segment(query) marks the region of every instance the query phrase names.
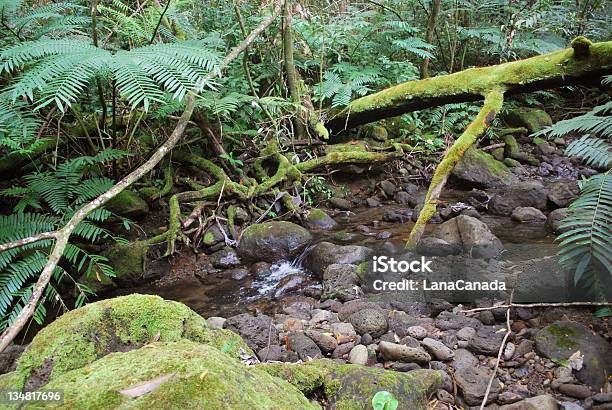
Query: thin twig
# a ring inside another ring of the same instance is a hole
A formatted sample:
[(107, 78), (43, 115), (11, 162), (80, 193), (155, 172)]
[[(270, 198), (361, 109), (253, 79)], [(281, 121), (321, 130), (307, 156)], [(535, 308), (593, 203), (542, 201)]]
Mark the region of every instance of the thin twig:
[(459, 311), (462, 313), (471, 313), (507, 308), (533, 308), (560, 307), (570, 307), (607, 306), (612, 306), (612, 303), (608, 302), (566, 302), (564, 303), (534, 303), (528, 304), (514, 303), (498, 305), (490, 307), (485, 307), (463, 310)]

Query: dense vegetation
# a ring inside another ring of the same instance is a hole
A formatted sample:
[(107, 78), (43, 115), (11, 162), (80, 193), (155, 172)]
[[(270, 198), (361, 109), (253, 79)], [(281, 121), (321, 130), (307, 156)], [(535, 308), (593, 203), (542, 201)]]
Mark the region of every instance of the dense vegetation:
[[(172, 154), (130, 187), (149, 200), (167, 203), (168, 227), (147, 242), (167, 244), (167, 256), (176, 251), (177, 241), (196, 246), (201, 239), (195, 229), (183, 229), (185, 219), (197, 219), (206, 226), (223, 218), (231, 224), (235, 207), (229, 203), (202, 213), (204, 200), (216, 201), (224, 193), (232, 193), (265, 219), (302, 210), (331, 194), (321, 173), (324, 166), (335, 164), (322, 148), (332, 138), (324, 126), (330, 116), (357, 98), (402, 82), (512, 61), (565, 48), (575, 36), (584, 36), (595, 43), (612, 38), (609, 1), (446, 1), (287, 1), (280, 16), (227, 67), (222, 58), (274, 10), (275, 2), (235, 1), (155, 1), (59, 2), (0, 0), (0, 244), (62, 228), (83, 205), (107, 191), (118, 181), (142, 165), (171, 134), (195, 91), (194, 112)], [(95, 293), (87, 283), (115, 275), (97, 245), (123, 241), (139, 228), (125, 217), (114, 214), (112, 204), (88, 214), (76, 228), (33, 316), (41, 324), (48, 308), (70, 309), (83, 303)], [(476, 103), (454, 103), (404, 114), (385, 125), (394, 132), (392, 143), (382, 147), (377, 157), (353, 155), (347, 162), (394, 160), (408, 153), (412, 161), (434, 162), (480, 111)], [(578, 282), (591, 263), (600, 263), (610, 272), (609, 244), (612, 191), (609, 171), (583, 182), (584, 194), (567, 224), (581, 226), (563, 234), (563, 258), (575, 267)], [(609, 169), (612, 107), (606, 94), (585, 90), (584, 107), (564, 107), (560, 95), (546, 90), (520, 95), (503, 106), (548, 104), (569, 118), (577, 112), (584, 115), (558, 123), (546, 135), (590, 134), (567, 149), (597, 167)], [(50, 253), (53, 237), (0, 252), (0, 328), (8, 326), (28, 301)], [(188, 164), (204, 169), (206, 177), (197, 179), (177, 166)], [(495, 121), (484, 138), (498, 139)], [(269, 158), (278, 163), (276, 174), (267, 171)], [(284, 187), (275, 184), (289, 179), (295, 182)], [(373, 132), (373, 128), (362, 127), (362, 133)], [(199, 194), (177, 194), (177, 189)], [(602, 281), (591, 274), (590, 282)]]

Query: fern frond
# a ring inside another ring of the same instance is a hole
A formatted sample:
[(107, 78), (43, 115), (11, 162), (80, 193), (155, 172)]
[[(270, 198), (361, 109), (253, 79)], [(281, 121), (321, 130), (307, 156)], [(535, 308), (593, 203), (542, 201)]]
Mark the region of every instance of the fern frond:
[(572, 141), (568, 146), (565, 153), (568, 156), (576, 156), (582, 159), (588, 165), (596, 167), (608, 168), (612, 167), (612, 146), (609, 142), (602, 139), (592, 137), (587, 135), (577, 140)]

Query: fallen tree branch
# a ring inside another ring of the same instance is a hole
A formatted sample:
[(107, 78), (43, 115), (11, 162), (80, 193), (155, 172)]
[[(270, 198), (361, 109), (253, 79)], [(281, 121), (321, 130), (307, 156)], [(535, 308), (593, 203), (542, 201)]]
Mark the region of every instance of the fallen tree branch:
[(422, 209), (416, 222), (412, 229), (408, 239), (407, 248), (414, 249), (418, 243), (425, 229), (426, 224), (435, 213), (437, 208), (437, 204), (443, 188), (452, 172), (454, 167), (462, 157), (467, 150), (473, 145), (492, 123), (495, 117), (502, 107), (504, 94), (504, 89), (496, 88), (489, 92), (486, 96), (484, 104), (479, 113), (462, 134), (448, 150), (434, 172)]
[(469, 102), (481, 100), (494, 88), (504, 88), (508, 94), (516, 94), (584, 82), (599, 82), (599, 77), (612, 73), (612, 41), (593, 43), (583, 37), (577, 37), (570, 48), (525, 59), (487, 67), (472, 68), (451, 74), (406, 82), (354, 100), (343, 110), (330, 113), (329, 120), (324, 124), (330, 132), (335, 133), (364, 124), (422, 109), (452, 103)]
[(510, 296), (509, 306), (506, 311), (506, 332), (500, 346), (498, 353), (496, 362), (491, 376), (488, 383), (483, 399), (481, 403), (480, 410), (483, 410), (487, 403), (488, 398), (492, 385), (497, 373), (501, 359), (501, 357), (504, 351), (508, 337), (512, 332), (510, 324), (510, 314), (513, 296), (513, 291)]
[(533, 303), (529, 304), (517, 303), (513, 303), (493, 306), (491, 307), (485, 307), (463, 310), (459, 311), (462, 313), (475, 313), (483, 311), (487, 311), (499, 309), (510, 308), (537, 308), (560, 307), (601, 307), (612, 306), (612, 302), (560, 302), (558, 303)]
[[(45, 233), (46, 237), (39, 235), (40, 239), (30, 239), (29, 244), (43, 239), (48, 239), (52, 236), (55, 240), (51, 253), (38, 279), (33, 288), (32, 294), (26, 304), (9, 327), (0, 336), (0, 352), (5, 350), (23, 328), (34, 312), (39, 301), (62, 255), (72, 233), (79, 223), (83, 221), (89, 214), (107, 202), (133, 183), (152, 170), (178, 142), (183, 134), (193, 112), (196, 96), (193, 92), (187, 96), (184, 111), (170, 136), (146, 162), (125, 177), (106, 192), (85, 205), (75, 213), (65, 226), (57, 231)], [(204, 80), (202, 84), (219, 75), (223, 69), (243, 51), (248, 47), (250, 43), (272, 23), (280, 12), (285, 0), (277, 0), (272, 14), (267, 17), (236, 47), (225, 57), (218, 69), (210, 73)]]

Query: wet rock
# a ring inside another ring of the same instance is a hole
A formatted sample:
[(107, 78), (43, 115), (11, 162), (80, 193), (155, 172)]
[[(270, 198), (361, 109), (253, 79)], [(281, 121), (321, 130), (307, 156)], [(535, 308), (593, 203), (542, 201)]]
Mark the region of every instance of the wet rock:
[(516, 221), (522, 223), (528, 223), (537, 224), (544, 223), (547, 219), (545, 215), (539, 209), (531, 207), (517, 207), (512, 211), (511, 218)]
[(563, 384), (559, 386), (559, 392), (567, 396), (580, 399), (584, 399), (593, 395), (593, 393), (589, 387), (584, 385), (572, 384)]
[(452, 359), (454, 356), (454, 352), (443, 343), (437, 340), (430, 338), (426, 338), (420, 342), (435, 359), (442, 361), (446, 361)]
[(377, 239), (384, 240), (389, 239), (392, 235), (393, 234), (389, 231), (383, 231), (376, 235)]
[(580, 191), (577, 181), (556, 181), (552, 183), (549, 187), (548, 198), (551, 202), (557, 206), (562, 208), (567, 206), (573, 199), (579, 195)]
[(305, 288), (312, 281), (308, 277), (302, 274), (296, 273), (285, 276), (281, 279), (275, 288), (274, 297), (278, 299), (292, 292)]
[(547, 256), (547, 257), (531, 259), (519, 262), (517, 265), (517, 270), (522, 272), (520, 278), (515, 287), (515, 301), (522, 303), (547, 302), (562, 302), (571, 299), (572, 297), (570, 292), (573, 286), (573, 273), (558, 265), (558, 256)]
[(417, 245), (416, 252), (422, 255), (429, 256), (438, 256), (457, 255), (462, 252), (462, 247), (456, 244), (452, 244), (442, 239), (434, 237), (426, 237), (421, 239)]
[(571, 228), (561, 228), (562, 222), (563, 219), (570, 215), (571, 211), (567, 208), (559, 208), (549, 213), (547, 220), (547, 226), (551, 229), (553, 233), (559, 234), (565, 232)]
[(348, 359), (349, 363), (361, 365), (366, 365), (368, 361), (369, 356), (367, 347), (363, 345), (357, 345), (350, 351)]
[(328, 201), (331, 207), (339, 209), (344, 211), (348, 211), (352, 209), (352, 204), (347, 199), (335, 197), (331, 197)]
[(304, 261), (304, 266), (312, 272), (322, 277), (327, 267), (333, 264), (358, 264), (369, 259), (373, 251), (366, 247), (354, 245), (345, 245), (347, 246), (336, 245), (329, 242), (320, 242), (309, 251)]
[(407, 334), (411, 337), (420, 340), (424, 339), (427, 335), (427, 330), (421, 326), (409, 326), (407, 330)]
[[(463, 366), (455, 370), (454, 377), (458, 387), (461, 392), (464, 399), (467, 404), (473, 406), (480, 405), (485, 395), (492, 371), (488, 368), (480, 366), (471, 367)], [(499, 392), (499, 383), (496, 378), (492, 383), (487, 402), (487, 404), (496, 400)]]
[(273, 221), (260, 224), (255, 224), (250, 226), (244, 230), (242, 236), (238, 249), (238, 254), (243, 261), (250, 262), (263, 261), (271, 263), (281, 260), (291, 260), (297, 256), (307, 245), (312, 240), (312, 235), (304, 228), (291, 222), (279, 221)]
[(301, 360), (314, 359), (322, 357), (321, 351), (315, 342), (303, 333), (299, 332), (292, 332), (286, 337), (287, 347), (288, 350), (293, 351), (297, 353)]
[(385, 180), (381, 181), (380, 186), (387, 198), (392, 198), (397, 190), (396, 186), (392, 181), (388, 180)]
[(556, 147), (552, 144), (548, 142), (544, 141), (536, 146), (534, 150), (535, 153), (545, 156), (554, 154), (556, 151)]
[(480, 321), (474, 318), (469, 317), (464, 315), (455, 314), (447, 311), (442, 311), (437, 317), (435, 321), (435, 326), (442, 330), (448, 330), (452, 329), (456, 330), (460, 329), (464, 327), (470, 327), (476, 329), (480, 328), (482, 325)]
[(382, 204), (380, 202), (377, 198), (373, 197), (371, 197), (366, 199), (366, 203), (368, 207), (373, 208), (378, 207)]
[(506, 185), (511, 181), (512, 175), (509, 169), (501, 162), (496, 160), (493, 156), (474, 147), (470, 147), (465, 153), (453, 170), (452, 176), (464, 184), (470, 185), (474, 187), (483, 187), (487, 188)]
[(503, 246), (498, 238), (491, 232), (486, 224), (479, 220), (468, 216), (460, 215), (440, 225), (435, 231), (433, 235), (435, 237), (444, 240), (452, 245), (462, 248), (464, 252), (476, 258), (481, 258), (488, 259), (498, 256), (503, 250)]
[(334, 228), (339, 224), (323, 211), (319, 209), (314, 208), (309, 210), (303, 219), (304, 226), (308, 229), (317, 230), (329, 230)]
[(497, 401), (501, 404), (511, 404), (519, 401), (525, 398), (523, 397), (525, 396), (510, 391), (506, 391), (500, 394), (499, 395)]
[(506, 405), (500, 407), (499, 410), (558, 410), (559, 406), (553, 396), (549, 395), (542, 395), (538, 396), (527, 398), (515, 403)]
[(231, 248), (227, 247), (210, 255), (209, 257), (213, 267), (220, 269), (226, 269), (235, 267), (240, 266), (241, 262), (236, 252)]
[(502, 332), (496, 332), (502, 328), (494, 326), (483, 326), (477, 330), (476, 335), (469, 341), (468, 348), (471, 351), (477, 354), (481, 354), (491, 356), (497, 356), (500, 347), (504, 336)]
[(412, 195), (407, 192), (403, 191), (399, 191), (395, 193), (394, 197), (394, 201), (402, 205), (408, 205), (412, 207), (416, 205), (416, 198)]
[(386, 210), (382, 216), (382, 220), (386, 222), (395, 223), (403, 223), (410, 219), (410, 217), (403, 214), (395, 211), (393, 210)]
[(269, 361), (280, 361), (282, 357), (283, 353), (281, 346), (277, 345), (272, 345), (262, 349), (257, 352), (257, 355), (260, 361), (264, 362)]
[(336, 298), (343, 302), (355, 299), (359, 296), (359, 292), (355, 288), (359, 284), (357, 272), (359, 268), (355, 265), (349, 264), (331, 264), (325, 270), (323, 276), (323, 289), (322, 300), (324, 300)]
[(420, 348), (414, 348), (390, 342), (381, 341), (379, 344), (379, 351), (383, 359), (390, 361), (399, 361), (406, 362), (425, 363), (431, 361), (431, 356), (424, 350)]
[(236, 268), (229, 270), (229, 271), (231, 278), (236, 281), (240, 281), (244, 279), (249, 276), (249, 271), (243, 268)]
[(526, 354), (533, 351), (534, 343), (533, 341), (526, 339), (524, 339), (517, 345), (513, 358), (518, 358), (522, 357)]
[(578, 350), (584, 355), (583, 368), (576, 373), (578, 380), (596, 390), (600, 389), (606, 381), (605, 374), (610, 374), (612, 369), (612, 348), (608, 342), (599, 335), (595, 335), (584, 325), (571, 321), (559, 321), (542, 329), (536, 336), (535, 340), (538, 353), (550, 359), (567, 359)]
[(266, 315), (253, 316), (247, 313), (243, 313), (229, 318), (224, 322), (224, 328), (228, 329), (239, 334), (252, 349), (257, 350), (267, 347), (269, 343), (276, 344), (278, 340), (278, 332), (273, 324), (272, 318)]
[(378, 337), (385, 333), (388, 327), (386, 315), (378, 309), (364, 309), (354, 313), (349, 316), (348, 320), (353, 326), (357, 333), (361, 335), (367, 333), (368, 333), (373, 337)]
[(489, 209), (491, 213), (499, 215), (510, 215), (515, 208), (520, 207), (533, 207), (542, 210), (546, 209), (548, 198), (546, 188), (540, 182), (534, 181), (529, 182), (522, 182), (519, 184), (511, 184), (508, 188), (494, 196), (491, 200), (489, 205)]
[(257, 277), (262, 279), (268, 277), (271, 273), (271, 264), (267, 262), (257, 262), (252, 265), (251, 264), (250, 272), (256, 276)]
[(593, 396), (592, 397), (593, 400), (598, 403), (608, 403), (612, 402), (612, 392), (603, 393), (602, 391), (602, 393), (598, 393)]
[(321, 350), (325, 353), (329, 353), (334, 351), (338, 346), (337, 340), (330, 334), (321, 332), (314, 330), (306, 330), (304, 334), (314, 341)]
[(320, 310), (318, 311), (313, 311), (312, 316), (308, 324), (313, 327), (318, 325), (324, 322), (338, 322), (338, 314), (327, 310)]

